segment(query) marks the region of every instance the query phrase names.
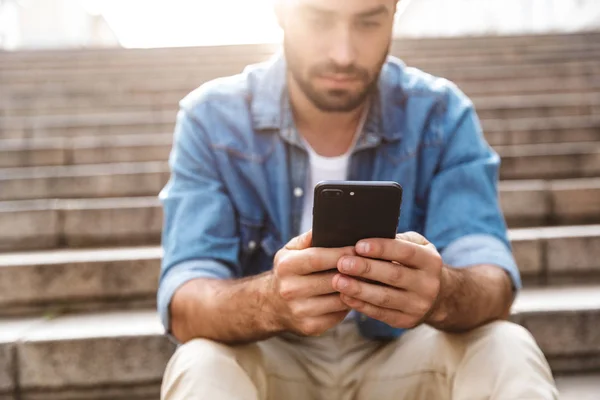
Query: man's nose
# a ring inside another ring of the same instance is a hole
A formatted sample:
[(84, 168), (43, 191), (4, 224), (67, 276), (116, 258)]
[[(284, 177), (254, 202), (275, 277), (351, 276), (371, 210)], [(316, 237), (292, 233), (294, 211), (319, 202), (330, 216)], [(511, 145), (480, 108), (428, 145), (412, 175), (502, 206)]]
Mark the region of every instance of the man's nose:
[(331, 38), (330, 45), (329, 57), (331, 61), (340, 66), (345, 67), (355, 64), (356, 52), (353, 43), (351, 30), (347, 27), (340, 27), (332, 33), (333, 37)]

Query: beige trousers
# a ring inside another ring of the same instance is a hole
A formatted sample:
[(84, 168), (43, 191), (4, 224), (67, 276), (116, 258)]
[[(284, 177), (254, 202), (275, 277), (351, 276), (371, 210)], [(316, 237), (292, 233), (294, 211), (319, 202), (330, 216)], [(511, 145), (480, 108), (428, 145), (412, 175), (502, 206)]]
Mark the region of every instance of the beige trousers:
[(288, 334), (250, 345), (231, 347), (203, 339), (193, 340), (178, 348), (168, 365), (164, 376), (161, 399), (166, 400), (264, 400), (330, 399), (335, 400), (441, 400), (446, 399), (463, 400), (492, 399), (496, 400), (557, 399), (558, 395), (548, 364), (533, 338), (523, 327), (507, 322), (495, 322), (465, 334), (448, 334), (423, 325), (390, 342), (369, 341), (361, 337), (353, 321), (346, 321), (318, 338), (309, 338)]

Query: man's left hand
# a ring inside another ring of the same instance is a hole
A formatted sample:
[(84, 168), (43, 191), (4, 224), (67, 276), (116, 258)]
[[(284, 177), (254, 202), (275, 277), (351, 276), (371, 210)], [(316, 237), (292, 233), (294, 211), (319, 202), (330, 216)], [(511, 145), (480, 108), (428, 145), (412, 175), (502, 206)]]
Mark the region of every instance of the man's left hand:
[(435, 246), (417, 232), (400, 233), (395, 239), (371, 239), (360, 241), (356, 246), (357, 256), (344, 256), (338, 261), (337, 268), (340, 273), (333, 278), (333, 287), (340, 292), (342, 301), (352, 308), (370, 317), (386, 323), (391, 326), (401, 328), (412, 328), (432, 318), (436, 311), (437, 301), (441, 292), (444, 268), (442, 259)]

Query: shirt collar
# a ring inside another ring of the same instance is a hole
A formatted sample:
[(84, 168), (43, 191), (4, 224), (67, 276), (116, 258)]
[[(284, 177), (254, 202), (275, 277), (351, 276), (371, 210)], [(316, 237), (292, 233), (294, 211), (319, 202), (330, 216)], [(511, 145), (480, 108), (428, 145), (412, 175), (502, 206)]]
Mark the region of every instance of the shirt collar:
[[(301, 141), (296, 131), (287, 90), (287, 68), (285, 58), (282, 53), (278, 53), (266, 64), (266, 70), (258, 80), (255, 86), (251, 108), (254, 131), (279, 130), (283, 138), (290, 143), (302, 146)], [(404, 102), (404, 95), (402, 90), (401, 81), (404, 64), (395, 59), (392, 66), (389, 57), (382, 69), (378, 82), (377, 88), (370, 103), (370, 108), (363, 131), (356, 144), (357, 148), (375, 146), (383, 140), (390, 141), (400, 140), (403, 132), (400, 128), (400, 118), (405, 117), (400, 112), (399, 103)]]

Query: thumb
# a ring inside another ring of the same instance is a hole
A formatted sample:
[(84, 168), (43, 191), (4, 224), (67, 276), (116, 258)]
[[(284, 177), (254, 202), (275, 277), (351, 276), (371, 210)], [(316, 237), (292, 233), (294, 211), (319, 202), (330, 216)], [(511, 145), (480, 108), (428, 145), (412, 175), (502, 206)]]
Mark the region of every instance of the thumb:
[(292, 239), (286, 244), (285, 248), (289, 250), (303, 250), (311, 247), (312, 243), (312, 229)]

